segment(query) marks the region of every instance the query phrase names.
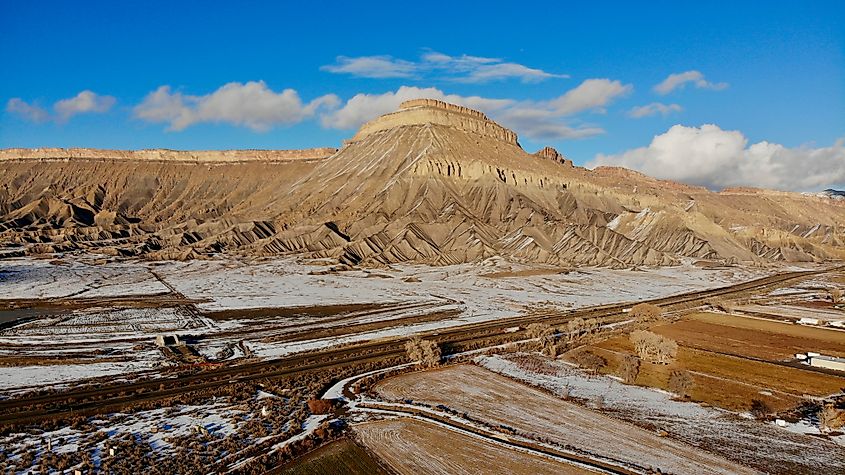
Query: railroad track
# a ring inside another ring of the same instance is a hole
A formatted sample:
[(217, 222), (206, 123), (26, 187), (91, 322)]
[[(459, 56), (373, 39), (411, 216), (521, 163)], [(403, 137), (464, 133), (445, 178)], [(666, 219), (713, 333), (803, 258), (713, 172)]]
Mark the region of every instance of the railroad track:
[[(98, 387), (73, 389), (59, 393), (33, 396), (0, 401), (0, 425), (37, 422), (45, 419), (110, 412), (139, 403), (159, 400), (192, 392), (211, 389), (235, 382), (247, 382), (289, 376), (305, 372), (326, 370), (369, 362), (384, 361), (405, 355), (404, 344), (406, 337), (396, 337), (388, 340), (375, 340), (343, 347), (333, 347), (271, 360), (213, 369), (177, 377), (164, 377), (131, 383), (112, 384)], [(444, 346), (446, 353), (494, 339), (521, 339), (525, 333), (524, 326), (536, 322), (558, 325), (575, 318), (620, 318), (623, 310), (639, 302), (623, 302), (549, 314), (525, 315), (436, 330), (420, 334), (424, 338), (431, 339)], [(841, 268), (818, 271), (787, 272), (738, 284), (655, 299), (646, 301), (671, 311), (697, 306), (711, 299), (784, 286), (788, 283)], [(516, 332), (505, 334), (504, 330), (517, 326), (521, 328)]]

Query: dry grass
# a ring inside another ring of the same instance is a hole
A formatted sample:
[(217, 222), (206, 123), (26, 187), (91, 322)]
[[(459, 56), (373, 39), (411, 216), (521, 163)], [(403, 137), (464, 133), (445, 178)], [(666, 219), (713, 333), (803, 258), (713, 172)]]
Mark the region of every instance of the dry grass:
[(710, 313), (700, 313), (692, 315), (677, 323), (656, 327), (652, 331), (674, 339), (681, 345), (775, 361), (787, 360), (793, 358), (795, 353), (811, 351), (845, 357), (845, 332), (752, 318), (748, 318)]
[(382, 381), (375, 388), (385, 398), (397, 400), (408, 399), (425, 402), (432, 405), (443, 404), (457, 411), (494, 425), (503, 424), (516, 429), (517, 433), (534, 438), (543, 438), (562, 445), (570, 445), (597, 455), (640, 466), (652, 466), (674, 473), (747, 473), (746, 469), (728, 461), (666, 438), (632, 425), (619, 421), (476, 366), (460, 365), (438, 370), (405, 374)]
[[(667, 389), (669, 376), (673, 370), (683, 369), (691, 371), (695, 384), (690, 393), (691, 399), (732, 410), (748, 410), (752, 398), (764, 400), (777, 410), (783, 410), (798, 404), (804, 395), (822, 396), (838, 392), (845, 384), (844, 378), (778, 363), (798, 352), (812, 350), (841, 355), (845, 349), (845, 333), (828, 330), (754, 319), (701, 313), (672, 324), (653, 327), (652, 331), (676, 339), (680, 347), (676, 361), (669, 365), (643, 364), (636, 384)], [(627, 337), (617, 337), (590, 347), (609, 360), (605, 372), (617, 374), (622, 358), (635, 352)]]
[(433, 424), (406, 418), (401, 418), (360, 424), (353, 427), (362, 443), (390, 465), (397, 473), (410, 475), (423, 474), (499, 474), (503, 473), (518, 474), (580, 474), (593, 473), (571, 465), (511, 449), (473, 437), (457, 433)]
[(324, 446), (300, 458), (290, 465), (279, 470), (270, 472), (286, 475), (306, 475), (310, 474), (333, 475), (386, 475), (390, 473), (380, 465), (378, 461), (365, 450), (354, 442), (347, 439), (342, 439)]

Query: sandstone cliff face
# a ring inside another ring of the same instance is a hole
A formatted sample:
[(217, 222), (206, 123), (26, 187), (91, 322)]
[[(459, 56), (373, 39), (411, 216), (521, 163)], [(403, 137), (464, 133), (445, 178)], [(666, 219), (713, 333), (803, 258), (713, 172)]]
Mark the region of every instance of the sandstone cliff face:
[(513, 145), (518, 145), (517, 135), (512, 131), (503, 127), (488, 119), (486, 115), (474, 110), (440, 101), (429, 99), (420, 99), (402, 102), (399, 111), (384, 115), (363, 125), (353, 138), (352, 142), (360, 140), (374, 133), (404, 126), (433, 124), (451, 127), (509, 143)]
[(353, 140), (340, 150), (211, 152), (51, 150), (4, 151), (9, 158), (0, 162), (0, 256), (87, 249), (118, 255), (154, 258), (192, 258), (219, 252), (255, 255), (292, 254), (333, 259), (350, 264), (379, 265), (410, 261), (439, 265), (478, 261), (496, 255), (523, 262), (621, 267), (676, 264), (683, 257), (732, 261), (759, 262), (845, 258), (845, 203), (788, 193), (736, 191), (713, 193), (701, 188), (661, 181), (623, 169), (588, 170), (574, 166), (551, 147), (529, 155), (518, 144), (516, 136), (478, 112), (425, 99), (404, 104), (402, 109), (366, 124)]
[(547, 146), (535, 153), (536, 156), (563, 164), (567, 166), (574, 166), (573, 162), (567, 159), (555, 149)]

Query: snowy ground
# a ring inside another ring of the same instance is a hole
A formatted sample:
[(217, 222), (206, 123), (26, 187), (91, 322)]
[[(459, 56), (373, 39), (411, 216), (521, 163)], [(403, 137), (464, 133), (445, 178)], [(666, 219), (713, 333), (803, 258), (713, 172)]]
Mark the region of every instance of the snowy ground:
[[(312, 273), (326, 270), (325, 266), (307, 265), (292, 259), (275, 259), (258, 262), (223, 260), (169, 263), (156, 269), (169, 283), (189, 298), (208, 299), (200, 308), (212, 310), (265, 307), (288, 307), (337, 304), (416, 301), (442, 297), (463, 301), (469, 314), (485, 314), (491, 318), (510, 315), (528, 305), (549, 304), (564, 307), (577, 307), (658, 297), (693, 290), (720, 286), (768, 275), (772, 270), (734, 268), (709, 270), (690, 265), (649, 269), (640, 271), (585, 268), (565, 274), (552, 274), (506, 278), (489, 278), (482, 275), (505, 270), (520, 270), (528, 267), (494, 259), (478, 264), (466, 264), (438, 267), (418, 265), (399, 265), (372, 271), (350, 271), (318, 275)], [(405, 282), (410, 277), (420, 282)]]
[(0, 259), (0, 299), (28, 299), (76, 297), (85, 298), (116, 296), (150, 295), (167, 293), (169, 289), (157, 280), (152, 274), (147, 263), (117, 262), (98, 264), (86, 261), (68, 259), (60, 262), (29, 258)]
[(808, 434), (818, 434), (818, 428), (792, 426), (791, 431), (769, 423), (759, 422), (740, 415), (688, 402), (674, 400), (671, 394), (658, 390), (638, 386), (626, 385), (614, 378), (603, 376), (588, 376), (569, 364), (532, 355), (476, 357), (477, 364), (493, 371), (550, 391), (560, 396), (574, 399), (617, 418), (656, 430), (664, 430), (673, 437), (695, 446), (709, 449), (741, 463), (765, 470), (765, 467), (781, 467), (789, 473), (845, 473), (845, 451), (843, 438), (821, 439)]
[(19, 459), (24, 452), (43, 453), (48, 450), (58, 454), (64, 453), (85, 452), (99, 454), (94, 461), (95, 466), (99, 465), (99, 458), (106, 456), (112, 440), (130, 434), (143, 441), (149, 443), (152, 449), (163, 454), (173, 453), (177, 439), (197, 432), (214, 437), (224, 437), (233, 433), (237, 424), (235, 417), (247, 414), (245, 406), (235, 406), (220, 402), (200, 406), (192, 405), (183, 405), (166, 408), (134, 412), (129, 414), (115, 413), (89, 420), (90, 426), (80, 430), (67, 425), (59, 429), (40, 432), (35, 438), (32, 433), (11, 433), (0, 438), (2, 452), (12, 461)]
[[(136, 261), (100, 263), (86, 257), (56, 261), (21, 258), (0, 261), (0, 304), (5, 299), (31, 299), (65, 297), (119, 297), (169, 293), (168, 285), (189, 299), (199, 300), (198, 312), (247, 309), (281, 309), (356, 304), (389, 305), (379, 311), (352, 311), (339, 315), (308, 316), (291, 310), (258, 318), (242, 317), (214, 321), (184, 307), (111, 309), (92, 308), (42, 315), (31, 321), (0, 330), (0, 358), (37, 357), (47, 359), (76, 358), (68, 364), (38, 367), (29, 362), (1, 369), (0, 390), (68, 382), (82, 378), (111, 375), (144, 370), (165, 360), (152, 346), (156, 334), (188, 334), (201, 337), (194, 347), (199, 354), (210, 358), (241, 341), (259, 359), (351, 342), (402, 335), (517, 315), (542, 305), (564, 309), (658, 297), (750, 280), (774, 272), (760, 269), (704, 269), (691, 265), (635, 271), (585, 268), (567, 273), (548, 273), (517, 277), (484, 277), (490, 274), (527, 270), (531, 267), (492, 258), (482, 263), (437, 267), (418, 265), (398, 265), (387, 269), (332, 272), (329, 265), (307, 264), (292, 258), (244, 260), (226, 258), (180, 262), (151, 263)], [(308, 340), (307, 332), (376, 322), (383, 328), (330, 337), (317, 335)], [(286, 335), (295, 332), (307, 335), (293, 340)], [(389, 321), (401, 319), (404, 324), (389, 325)], [(244, 356), (236, 349), (234, 357)], [(440, 314), (439, 319), (425, 317)]]

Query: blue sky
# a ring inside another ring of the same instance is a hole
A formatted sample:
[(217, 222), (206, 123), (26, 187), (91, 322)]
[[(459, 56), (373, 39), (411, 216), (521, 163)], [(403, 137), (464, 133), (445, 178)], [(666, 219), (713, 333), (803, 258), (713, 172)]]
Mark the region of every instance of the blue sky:
[[(715, 187), (747, 184), (787, 189), (816, 189), (845, 183), (845, 99), (845, 6), (840, 2), (657, 2), (642, 6), (629, 2), (585, 3), (543, 2), (430, 2), (350, 4), (346, 2), (37, 2), (3, 1), (0, 7), (0, 61), (6, 66), (0, 78), (0, 148), (51, 146), (62, 147), (212, 149), (334, 147), (353, 134), (358, 122), (390, 108), (405, 95), (437, 95), (478, 108), (516, 131), (529, 152), (551, 144), (581, 165), (627, 165), (655, 175)], [(763, 177), (747, 169), (766, 167)]]

